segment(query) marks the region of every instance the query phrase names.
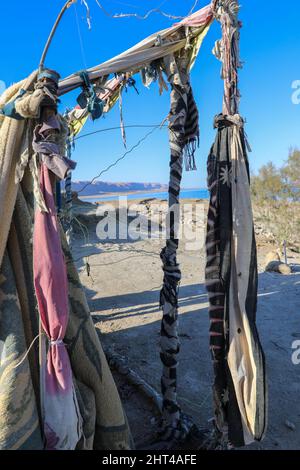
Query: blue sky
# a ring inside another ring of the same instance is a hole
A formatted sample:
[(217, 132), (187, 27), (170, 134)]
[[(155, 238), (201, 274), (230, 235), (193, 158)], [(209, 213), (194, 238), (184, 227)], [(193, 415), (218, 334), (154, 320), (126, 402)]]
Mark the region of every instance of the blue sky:
[[(241, 104), (241, 113), (247, 120), (246, 130), (253, 150), (250, 159), (253, 171), (270, 160), (280, 166), (286, 160), (290, 146), (300, 146), (300, 106), (292, 103), (292, 82), (300, 79), (300, 35), (299, 30), (300, 0), (290, 0), (287, 7), (279, 7), (279, 2), (255, 0), (243, 0), (240, 16), (244, 26), (241, 32), (241, 57), (245, 64), (240, 74)], [(58, 30), (46, 61), (46, 65), (57, 70), (63, 77), (74, 72), (97, 64), (123, 51), (148, 35), (170, 25), (174, 22), (155, 13), (144, 22), (134, 18), (114, 19), (106, 17), (97, 5), (95, 0), (87, 0), (91, 9), (92, 29), (88, 29), (85, 19), (85, 9), (78, 0), (76, 8), (72, 7), (66, 14)], [(44, 44), (63, 0), (26, 0), (11, 0), (1, 3), (2, 31), (0, 77), (7, 85), (23, 78), (37, 67)], [(214, 115), (221, 111), (223, 86), (220, 76), (220, 64), (211, 53), (215, 40), (220, 37), (220, 26), (215, 22), (206, 38), (192, 73), (192, 82), (200, 113), (201, 141), (197, 156), (198, 171), (184, 175), (183, 187), (204, 187), (206, 180), (206, 159), (215, 135), (212, 126)], [(104, 176), (106, 181), (130, 181), (167, 182), (169, 158), (167, 129), (157, 131), (141, 146)], [(89, 180), (124, 153), (120, 130), (98, 134), (78, 141), (73, 157), (78, 163), (73, 179)], [(157, 87), (154, 83), (150, 90), (144, 88), (137, 76), (138, 96), (132, 88), (123, 96), (123, 109), (125, 125), (142, 124), (157, 124), (169, 113), (169, 93), (159, 96)], [(142, 14), (162, 4), (162, 9), (170, 14), (183, 16), (188, 13), (195, 0), (143, 0), (102, 0), (103, 5), (111, 12), (136, 12)], [(83, 133), (120, 125), (118, 105), (104, 119), (88, 123)], [(127, 142), (129, 148), (146, 133), (147, 129), (127, 129)], [(76, 93), (63, 98), (61, 109), (75, 104)], [(199, 8), (209, 3), (204, 0), (198, 0)], [(80, 44), (78, 23), (82, 41), (83, 49)]]

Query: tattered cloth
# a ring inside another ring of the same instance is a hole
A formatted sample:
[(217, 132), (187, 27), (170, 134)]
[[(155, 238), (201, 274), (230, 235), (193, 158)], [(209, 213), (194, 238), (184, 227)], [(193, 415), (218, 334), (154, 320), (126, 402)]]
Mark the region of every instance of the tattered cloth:
[[(190, 57), (190, 64), (193, 64), (203, 40), (206, 35), (213, 20), (212, 5), (208, 5), (190, 16), (170, 27), (158, 32), (154, 33), (131, 48), (107, 61), (86, 71), (91, 81), (93, 81), (110, 74), (136, 73), (154, 61), (165, 57), (184, 49), (188, 50)], [(78, 74), (74, 74), (60, 81), (59, 86), (59, 95), (62, 95), (82, 85), (82, 81)]]
[(196, 149), (199, 144), (199, 138), (200, 134), (199, 127), (199, 114), (197, 106), (193, 94), (192, 88), (193, 87), (189, 86), (189, 90), (187, 96), (187, 111), (186, 120), (184, 128), (184, 147), (185, 167), (186, 171), (193, 170), (197, 170), (195, 159), (195, 155)]
[(33, 271), (35, 291), (42, 325), (48, 339), (47, 361), (44, 356), (40, 372), (43, 383), (42, 390), (42, 411), (44, 422), (44, 433), (47, 450), (73, 450), (82, 437), (82, 422), (72, 376), (72, 371), (69, 358), (64, 341), (69, 316), (67, 272), (59, 234), (58, 222), (53, 191), (53, 177), (45, 163), (42, 163), (40, 173), (40, 186), (48, 211), (42, 212), (36, 208), (33, 238)]
[[(49, 131), (55, 131), (59, 132), (61, 129), (61, 124), (56, 116), (51, 116), (48, 121), (41, 125), (39, 125), (35, 128), (32, 146), (34, 151), (40, 156), (41, 162), (45, 164), (49, 170), (50, 170), (61, 180), (65, 178), (69, 170), (74, 170), (76, 167), (76, 162), (62, 155), (62, 151), (61, 147), (57, 142), (53, 141), (48, 137)], [(53, 135), (51, 134), (51, 139), (53, 139)]]
[[(154, 81), (158, 80), (160, 92), (168, 89), (163, 77), (163, 70), (162, 63), (170, 57), (183, 55), (187, 57), (186, 69), (188, 73), (193, 66), (202, 44), (213, 20), (213, 13), (211, 4), (203, 8), (168, 28), (151, 35), (126, 51), (101, 64), (85, 71), (90, 80), (98, 89), (97, 96), (105, 102), (104, 113), (108, 112), (121, 96), (120, 90), (128, 78), (141, 71), (143, 84), (148, 87)], [(86, 122), (89, 115), (88, 111), (80, 113), (77, 108), (68, 113), (67, 118), (74, 136), (79, 133)], [(81, 75), (77, 73), (60, 81), (58, 94), (62, 95), (82, 85)], [(187, 124), (187, 139), (191, 144), (186, 146), (186, 164), (191, 167), (193, 162), (192, 155), (195, 149), (196, 135), (194, 126), (196, 121), (191, 119), (192, 129)], [(189, 108), (192, 109), (192, 98), (190, 94), (189, 99)], [(110, 74), (114, 74), (115, 78), (110, 79)], [(188, 137), (190, 130), (191, 134), (190, 140)]]
[[(26, 140), (28, 122), (24, 120), (18, 121), (0, 115), (0, 217), (1, 221), (0, 242), (0, 434), (0, 450), (40, 450), (44, 448), (43, 435), (43, 420), (40, 401), (39, 358), (38, 342), (36, 341), (25, 359), (25, 355), (30, 345), (39, 332), (37, 303), (34, 291), (33, 272), (32, 234), (34, 219), (34, 200), (32, 175), (26, 167), (21, 184), (15, 181), (16, 165), (24, 148)], [(67, 270), (68, 288), (69, 319), (64, 340), (72, 368), (74, 384), (82, 422), (83, 437), (77, 444), (76, 449), (117, 450), (131, 449), (133, 445), (129, 429), (116, 386), (113, 379), (92, 320), (82, 286), (63, 233), (59, 227)], [(38, 73), (34, 72), (28, 79), (10, 87), (0, 99), (0, 106), (15, 98), (19, 92), (20, 88), (32, 90)]]
[(239, 115), (229, 116), (219, 115), (215, 120), (215, 126), (218, 130), (217, 136), (208, 158), (208, 183), (210, 194), (206, 247), (207, 253), (206, 282), (210, 305), (210, 344), (214, 365), (215, 378), (214, 383), (214, 394), (216, 425), (221, 434), (226, 437), (231, 445), (238, 447), (263, 438), (266, 428), (267, 399), (265, 361), (256, 326), (257, 290), (257, 260), (250, 192), (249, 167), (242, 119)]

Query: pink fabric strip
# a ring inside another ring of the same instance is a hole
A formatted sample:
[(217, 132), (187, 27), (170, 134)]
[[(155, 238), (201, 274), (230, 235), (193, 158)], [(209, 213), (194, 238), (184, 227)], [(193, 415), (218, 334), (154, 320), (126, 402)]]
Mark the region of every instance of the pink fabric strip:
[[(68, 296), (66, 266), (61, 246), (53, 192), (50, 177), (50, 173), (46, 165), (42, 164), (41, 168), (40, 185), (49, 213), (36, 210), (33, 240), (33, 256), (34, 282), (42, 326), (50, 341), (50, 345), (47, 358), (47, 368), (45, 372), (45, 394), (59, 397), (58, 403), (61, 403), (61, 398), (72, 393), (72, 373), (68, 354), (63, 341), (65, 335), (68, 319)], [(45, 409), (45, 435), (47, 443), (47, 448), (51, 448), (52, 437), (47, 425), (47, 409)], [(50, 430), (57, 434), (57, 430)]]
[(179, 23), (176, 24), (181, 24), (186, 25), (192, 27), (197, 27), (209, 24), (213, 17), (212, 7), (213, 6), (209, 5), (200, 10), (185, 18)]

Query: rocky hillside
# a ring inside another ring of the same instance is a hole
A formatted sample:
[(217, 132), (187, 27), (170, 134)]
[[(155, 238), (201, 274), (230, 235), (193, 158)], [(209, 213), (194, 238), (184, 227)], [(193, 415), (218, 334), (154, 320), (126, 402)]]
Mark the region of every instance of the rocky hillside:
[[(101, 194), (106, 193), (120, 193), (124, 192), (145, 191), (145, 192), (152, 191), (167, 191), (168, 186), (163, 184), (157, 183), (138, 183), (134, 182), (122, 183), (118, 183), (100, 181), (96, 181), (88, 185), (81, 194), (81, 196), (92, 196)], [(89, 183), (88, 181), (72, 181), (72, 188), (75, 192), (79, 192), (83, 187)]]

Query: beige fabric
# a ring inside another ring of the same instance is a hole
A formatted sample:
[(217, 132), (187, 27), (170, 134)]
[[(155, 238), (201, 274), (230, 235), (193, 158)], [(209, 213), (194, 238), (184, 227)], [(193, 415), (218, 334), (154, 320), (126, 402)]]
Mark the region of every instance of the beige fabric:
[[(233, 218), (232, 259), (232, 264), (229, 300), (229, 309), (233, 314), (230, 323), (229, 339), (230, 343), (228, 358), (228, 362), (233, 381), (242, 420), (245, 442), (246, 446), (254, 441), (256, 414), (256, 393), (257, 373), (251, 341), (251, 332), (246, 312), (246, 303), (251, 257), (251, 251), (253, 235), (253, 223), (249, 180), (240, 139), (239, 126), (235, 124), (232, 128), (232, 143), (231, 147), (232, 169), (232, 196)], [(239, 116), (234, 117), (239, 122)], [(238, 330), (242, 331), (237, 335)]]
[[(192, 28), (188, 37), (185, 36), (185, 28), (181, 22), (171, 27), (155, 33), (148, 37), (131, 48), (107, 61), (95, 67), (87, 69), (91, 81), (109, 74), (118, 73), (135, 73), (156, 59), (160, 59), (181, 50), (190, 44), (190, 54), (191, 64), (195, 59), (195, 51), (198, 52), (203, 40), (209, 29), (211, 23), (201, 26)], [(72, 75), (60, 81), (59, 87), (63, 94), (65, 88), (74, 87), (78, 86), (81, 82), (81, 78), (76, 75)]]
[[(15, 204), (18, 188), (18, 186), (15, 181), (15, 174), (16, 166), (21, 150), (25, 121), (19, 121), (6, 117), (1, 117), (0, 124), (0, 218), (1, 222), (0, 241), (0, 267), (1, 265), (3, 256), (7, 240), (12, 215)], [(9, 88), (0, 99), (0, 106), (12, 100), (21, 88), (26, 90), (31, 88), (37, 76), (37, 72), (33, 72), (27, 79)]]
[(38, 119), (40, 115), (40, 107), (42, 102), (45, 97), (45, 95), (42, 89), (37, 89), (32, 93), (28, 93), (23, 96), (22, 99), (16, 101), (15, 106), (16, 112), (25, 118)]
[(33, 346), (26, 359), (17, 367), (24, 357), (27, 349), (38, 331), (37, 313), (32, 280), (32, 250), (31, 241), (32, 222), (29, 207), (26, 203), (23, 192), (19, 189), (12, 220), (8, 222), (10, 226), (8, 241), (0, 270), (0, 450), (11, 450), (22, 449), (39, 450), (44, 449), (40, 430), (39, 411), (39, 393), (38, 358), (37, 341)]
[[(84, 436), (93, 443), (94, 449), (128, 449), (132, 447), (131, 436), (116, 386), (114, 381), (92, 320), (86, 298), (64, 234), (61, 230), (62, 244), (66, 260), (69, 285), (70, 317), (65, 339), (68, 349), (73, 372), (78, 382), (78, 387), (81, 392), (84, 385), (93, 398), (90, 406), (85, 399), (85, 406), (80, 410), (84, 423)], [(79, 406), (84, 400), (85, 396), (83, 394), (79, 400)], [(86, 407), (90, 407), (94, 412), (87, 412)], [(85, 429), (91, 429), (92, 436)]]

